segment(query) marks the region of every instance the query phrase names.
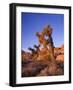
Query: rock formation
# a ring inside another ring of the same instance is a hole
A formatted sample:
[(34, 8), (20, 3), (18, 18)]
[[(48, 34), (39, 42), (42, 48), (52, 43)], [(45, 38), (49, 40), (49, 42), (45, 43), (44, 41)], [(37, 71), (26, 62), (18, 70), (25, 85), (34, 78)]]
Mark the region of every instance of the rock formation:
[(22, 61), (28, 60), (32, 58), (31, 53), (27, 52), (22, 50), (21, 53), (22, 53), (21, 58), (22, 56)]
[(56, 61), (60, 62), (64, 62), (64, 45), (59, 46), (61, 47), (54, 48), (54, 54)]

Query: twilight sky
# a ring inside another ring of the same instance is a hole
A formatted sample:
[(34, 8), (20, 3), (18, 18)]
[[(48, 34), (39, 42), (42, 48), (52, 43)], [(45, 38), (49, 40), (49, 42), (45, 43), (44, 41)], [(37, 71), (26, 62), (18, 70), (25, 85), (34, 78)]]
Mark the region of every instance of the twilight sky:
[(41, 32), (43, 30), (44, 26), (48, 25), (49, 23), (53, 29), (53, 33), (52, 34), (54, 45), (55, 47), (59, 47), (60, 45), (64, 44), (64, 15), (62, 14), (51, 14), (37, 13), (26, 13), (22, 12), (21, 17), (21, 31), (22, 29), (21, 34), (21, 49), (26, 50), (24, 51), (28, 51), (28, 47), (32, 47), (33, 49), (34, 44), (38, 45), (39, 41), (38, 43), (38, 39), (35, 34), (37, 32)]

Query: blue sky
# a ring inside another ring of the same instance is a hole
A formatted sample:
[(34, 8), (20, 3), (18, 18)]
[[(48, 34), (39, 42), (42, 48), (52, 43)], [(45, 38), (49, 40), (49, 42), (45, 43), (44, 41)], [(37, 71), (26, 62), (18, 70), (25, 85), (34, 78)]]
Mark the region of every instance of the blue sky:
[(28, 50), (28, 47), (32, 47), (32, 49), (34, 44), (38, 45), (39, 41), (38, 43), (38, 39), (35, 34), (37, 32), (41, 32), (46, 25), (50, 24), (53, 29), (52, 38), (53, 36), (54, 45), (55, 47), (59, 47), (60, 45), (64, 44), (64, 15), (62, 14), (52, 14), (38, 13), (26, 13), (22, 12), (21, 17), (21, 48), (24, 50)]

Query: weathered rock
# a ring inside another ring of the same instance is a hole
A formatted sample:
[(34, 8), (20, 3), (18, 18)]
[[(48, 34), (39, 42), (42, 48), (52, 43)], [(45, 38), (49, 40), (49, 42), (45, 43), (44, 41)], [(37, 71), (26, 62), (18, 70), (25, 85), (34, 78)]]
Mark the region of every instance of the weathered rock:
[(56, 61), (64, 62), (64, 55), (59, 55), (56, 57)]
[(55, 57), (61, 54), (65, 55), (64, 54), (64, 45), (62, 45), (59, 47), (54, 48), (54, 55)]
[(23, 51), (21, 53), (23, 54), (21, 55), (22, 61), (31, 59), (32, 57), (31, 53)]

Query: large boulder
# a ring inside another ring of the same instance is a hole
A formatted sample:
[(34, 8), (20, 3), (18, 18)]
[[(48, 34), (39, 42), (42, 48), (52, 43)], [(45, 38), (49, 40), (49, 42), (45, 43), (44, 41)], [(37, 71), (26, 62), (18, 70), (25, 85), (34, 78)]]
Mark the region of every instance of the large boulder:
[(56, 61), (60, 62), (64, 62), (64, 55), (59, 55), (56, 57)]

